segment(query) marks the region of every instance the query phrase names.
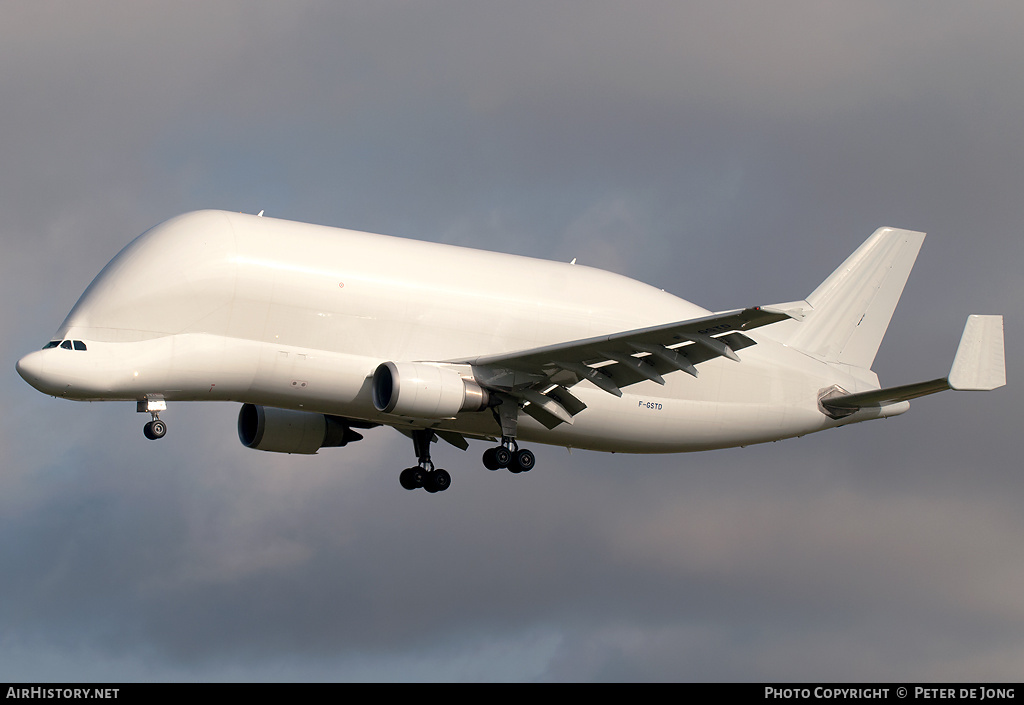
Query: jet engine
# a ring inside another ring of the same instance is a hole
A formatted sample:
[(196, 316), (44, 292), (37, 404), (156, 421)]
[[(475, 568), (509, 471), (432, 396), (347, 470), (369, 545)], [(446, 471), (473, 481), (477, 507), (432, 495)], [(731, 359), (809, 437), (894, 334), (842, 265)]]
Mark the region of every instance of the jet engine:
[(240, 409), (238, 420), (238, 433), (241, 443), (246, 447), (264, 451), (301, 454), (314, 454), (322, 447), (339, 447), (361, 439), (362, 435), (354, 431), (344, 418), (316, 413), (245, 404)]
[(478, 411), (488, 407), (489, 397), (487, 391), (470, 378), (465, 378), (456, 370), (450, 367), (424, 363), (396, 362), (384, 362), (376, 368), (372, 381), (372, 397), (375, 408), (379, 411), (414, 418), (452, 418), (462, 411)]

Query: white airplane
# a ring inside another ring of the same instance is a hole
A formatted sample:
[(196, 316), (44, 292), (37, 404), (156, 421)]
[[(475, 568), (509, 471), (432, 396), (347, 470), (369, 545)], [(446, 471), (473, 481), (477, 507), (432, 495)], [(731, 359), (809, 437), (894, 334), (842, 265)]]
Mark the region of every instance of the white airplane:
[(159, 224), (130, 243), (95, 277), (47, 346), (20, 359), (16, 370), (36, 389), (56, 397), (93, 401), (132, 401), (153, 419), (143, 429), (150, 440), (164, 437), (166, 426), (160, 415), (169, 401), (241, 401), (237, 433), (245, 446), (259, 450), (307, 454), (363, 438), (356, 430), (389, 424), (413, 439), (418, 463), (399, 474), (405, 489), (445, 490), (452, 478), (431, 461), (430, 445), (439, 438), (465, 450), (471, 438), (498, 443), (482, 455), (486, 468), (530, 471), (535, 454), (517, 444), (524, 441), (609, 452), (654, 453), (684, 452), (761, 443), (904, 413), (910, 399), (948, 389), (989, 390), (1005, 384), (1002, 316), (970, 316), (948, 377), (882, 390), (871, 366), (925, 234), (890, 228), (879, 229), (805, 300), (715, 313), (635, 280), (589, 267), (220, 211), (198, 211)]

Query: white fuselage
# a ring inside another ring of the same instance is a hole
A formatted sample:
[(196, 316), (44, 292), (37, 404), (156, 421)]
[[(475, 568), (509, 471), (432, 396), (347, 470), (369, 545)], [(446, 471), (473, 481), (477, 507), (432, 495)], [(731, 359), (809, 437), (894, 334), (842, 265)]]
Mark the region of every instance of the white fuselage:
[[(52, 348), (30, 354), (19, 362), (19, 371), (38, 389), (54, 396), (80, 400), (139, 400), (155, 394), (169, 401), (228, 400), (328, 414), (410, 428), (431, 427), (480, 438), (502, 435), (492, 414), (484, 410), (441, 420), (406, 419), (377, 411), (370, 398), (370, 378), (382, 361), (455, 361), (515, 351), (708, 315), (707, 310), (635, 280), (587, 267), (219, 211), (201, 211), (173, 218), (138, 237), (99, 274), (66, 319), (54, 338), (83, 341), (87, 350)], [(616, 452), (679, 452), (748, 444), (800, 435), (843, 424), (903, 412), (907, 403), (863, 411), (837, 422), (817, 408), (821, 391), (837, 383), (850, 393), (878, 387), (871, 371), (831, 364), (772, 340), (770, 327), (746, 334), (758, 344), (742, 350), (740, 364), (722, 357), (702, 364), (698, 378), (677, 372), (666, 376), (664, 387), (649, 381), (631, 385), (618, 398), (582, 381), (571, 392), (589, 407), (570, 423), (549, 430), (527, 416), (520, 419), (519, 438), (538, 442)]]

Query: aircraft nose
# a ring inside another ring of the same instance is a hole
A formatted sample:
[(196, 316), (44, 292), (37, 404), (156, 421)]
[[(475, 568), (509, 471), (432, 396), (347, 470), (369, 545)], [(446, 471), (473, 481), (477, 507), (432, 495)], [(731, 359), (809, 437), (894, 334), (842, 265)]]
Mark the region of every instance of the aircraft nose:
[(32, 386), (43, 392), (44, 368), (43, 351), (36, 351), (23, 356), (16, 364), (16, 368), (21, 377)]

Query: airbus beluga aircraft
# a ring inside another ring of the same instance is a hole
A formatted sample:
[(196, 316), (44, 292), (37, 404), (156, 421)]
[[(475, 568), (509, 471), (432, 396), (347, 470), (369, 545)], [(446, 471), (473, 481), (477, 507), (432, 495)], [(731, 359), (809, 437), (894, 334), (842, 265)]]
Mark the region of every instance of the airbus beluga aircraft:
[(412, 437), (417, 464), (399, 473), (402, 487), (446, 490), (452, 478), (431, 461), (431, 444), (439, 438), (465, 450), (469, 439), (488, 440), (482, 463), (489, 469), (531, 470), (536, 456), (519, 441), (624, 453), (673, 453), (739, 446), (782, 439), (905, 412), (912, 398), (948, 389), (985, 390), (1005, 385), (1002, 316), (969, 316), (948, 377), (882, 389), (871, 366), (925, 235), (887, 227), (877, 231), (804, 300), (716, 313), (630, 278), (588, 267), (221, 211), (198, 211), (159, 224), (127, 245), (95, 278), (45, 348), (20, 358), (16, 370), (36, 389), (56, 397), (93, 401), (131, 401), (152, 418), (144, 427), (146, 438), (161, 439), (168, 429), (160, 415), (171, 401), (239, 401), (238, 434), (243, 445), (257, 450), (308, 454), (361, 439), (361, 430), (387, 424)]

